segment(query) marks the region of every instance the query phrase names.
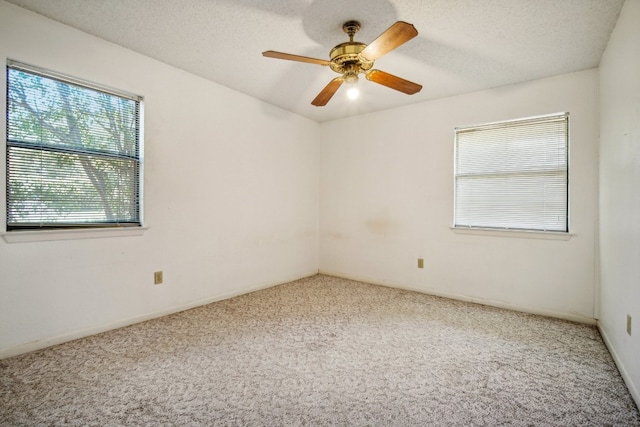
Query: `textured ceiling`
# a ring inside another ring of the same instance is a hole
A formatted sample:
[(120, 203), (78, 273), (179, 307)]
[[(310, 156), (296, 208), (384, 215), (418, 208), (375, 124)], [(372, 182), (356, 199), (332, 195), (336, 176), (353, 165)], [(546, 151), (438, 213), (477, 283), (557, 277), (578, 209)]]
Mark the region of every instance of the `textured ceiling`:
[[(7, 0), (12, 3), (280, 107), (318, 121), (322, 121), (559, 74), (597, 67), (624, 0), (284, 0), (276, 1), (254, 0)], [(273, 50), (325, 59), (333, 46), (348, 40), (341, 27), (344, 21), (358, 19), (364, 25), (355, 40), (369, 43), (398, 19), (414, 24), (419, 32), (417, 37), (376, 61), (375, 67), (423, 85), (421, 93), (409, 96), (360, 78), (361, 96), (355, 101), (347, 100), (343, 86), (326, 107), (314, 107), (309, 103), (336, 74), (327, 67), (261, 57), (262, 50)]]

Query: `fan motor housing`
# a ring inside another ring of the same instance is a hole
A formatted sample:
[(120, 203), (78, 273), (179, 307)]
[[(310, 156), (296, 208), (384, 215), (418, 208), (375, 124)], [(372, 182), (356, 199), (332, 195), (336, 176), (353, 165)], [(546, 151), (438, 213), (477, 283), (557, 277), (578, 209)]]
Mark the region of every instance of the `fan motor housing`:
[(335, 46), (330, 52), (330, 60), (329, 67), (335, 72), (341, 74), (353, 70), (354, 66), (357, 68), (358, 72), (363, 72), (369, 70), (373, 65), (375, 61), (369, 61), (359, 55), (365, 49), (367, 45), (361, 42), (349, 41)]

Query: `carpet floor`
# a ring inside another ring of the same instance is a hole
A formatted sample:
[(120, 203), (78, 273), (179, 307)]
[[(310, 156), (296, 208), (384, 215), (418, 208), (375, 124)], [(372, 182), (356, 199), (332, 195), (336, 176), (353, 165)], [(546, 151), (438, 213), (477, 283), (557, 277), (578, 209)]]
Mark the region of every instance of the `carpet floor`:
[(83, 426), (149, 425), (158, 426), (480, 426), (640, 426), (640, 414), (595, 327), (320, 275), (0, 361), (0, 426), (62, 425)]

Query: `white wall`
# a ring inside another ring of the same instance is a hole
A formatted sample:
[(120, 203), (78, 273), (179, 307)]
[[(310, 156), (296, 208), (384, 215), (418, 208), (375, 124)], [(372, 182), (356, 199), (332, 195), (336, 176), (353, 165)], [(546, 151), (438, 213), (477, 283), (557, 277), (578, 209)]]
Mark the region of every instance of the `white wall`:
[[(318, 257), (318, 171), (319, 163), (318, 124), (210, 82), (0, 1), (0, 61), (11, 58), (145, 96), (145, 225), (151, 228), (142, 236), (62, 240), (27, 243), (8, 243), (0, 238), (0, 357), (6, 356), (215, 299), (317, 273)], [(4, 150), (0, 150), (0, 188), (5, 188)], [(5, 80), (1, 79), (0, 116), (5, 117)], [(153, 271), (164, 270), (164, 285), (153, 286)], [(4, 219), (5, 195), (1, 194), (0, 213)], [(2, 119), (0, 133), (4, 135), (6, 122)]]
[[(611, 37), (600, 66), (601, 132), (600, 163), (600, 251), (601, 273), (601, 307), (600, 328), (636, 401), (640, 406), (640, 0), (627, 0), (622, 10), (616, 27)], [(632, 315), (632, 336), (626, 333), (626, 315)]]
[[(342, 276), (588, 322), (594, 319), (595, 265), (595, 237), (597, 210), (598, 77), (596, 69), (444, 99), (326, 123), (321, 126), (321, 179), (320, 272)], [(525, 238), (520, 234), (473, 235), (456, 233), (450, 229), (453, 219), (454, 127), (526, 117), (564, 111), (570, 112), (570, 231), (573, 235), (570, 240)], [(424, 258), (425, 269), (417, 269), (417, 258)]]

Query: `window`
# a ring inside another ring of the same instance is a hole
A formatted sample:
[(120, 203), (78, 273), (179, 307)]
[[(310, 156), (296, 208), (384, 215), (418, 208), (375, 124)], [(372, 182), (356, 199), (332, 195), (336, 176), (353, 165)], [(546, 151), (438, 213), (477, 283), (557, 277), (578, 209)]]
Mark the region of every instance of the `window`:
[(141, 226), (141, 97), (120, 92), (31, 66), (8, 60), (7, 71), (7, 230), (94, 227)]
[(455, 129), (455, 186), (454, 227), (461, 227), (568, 232), (568, 113)]

